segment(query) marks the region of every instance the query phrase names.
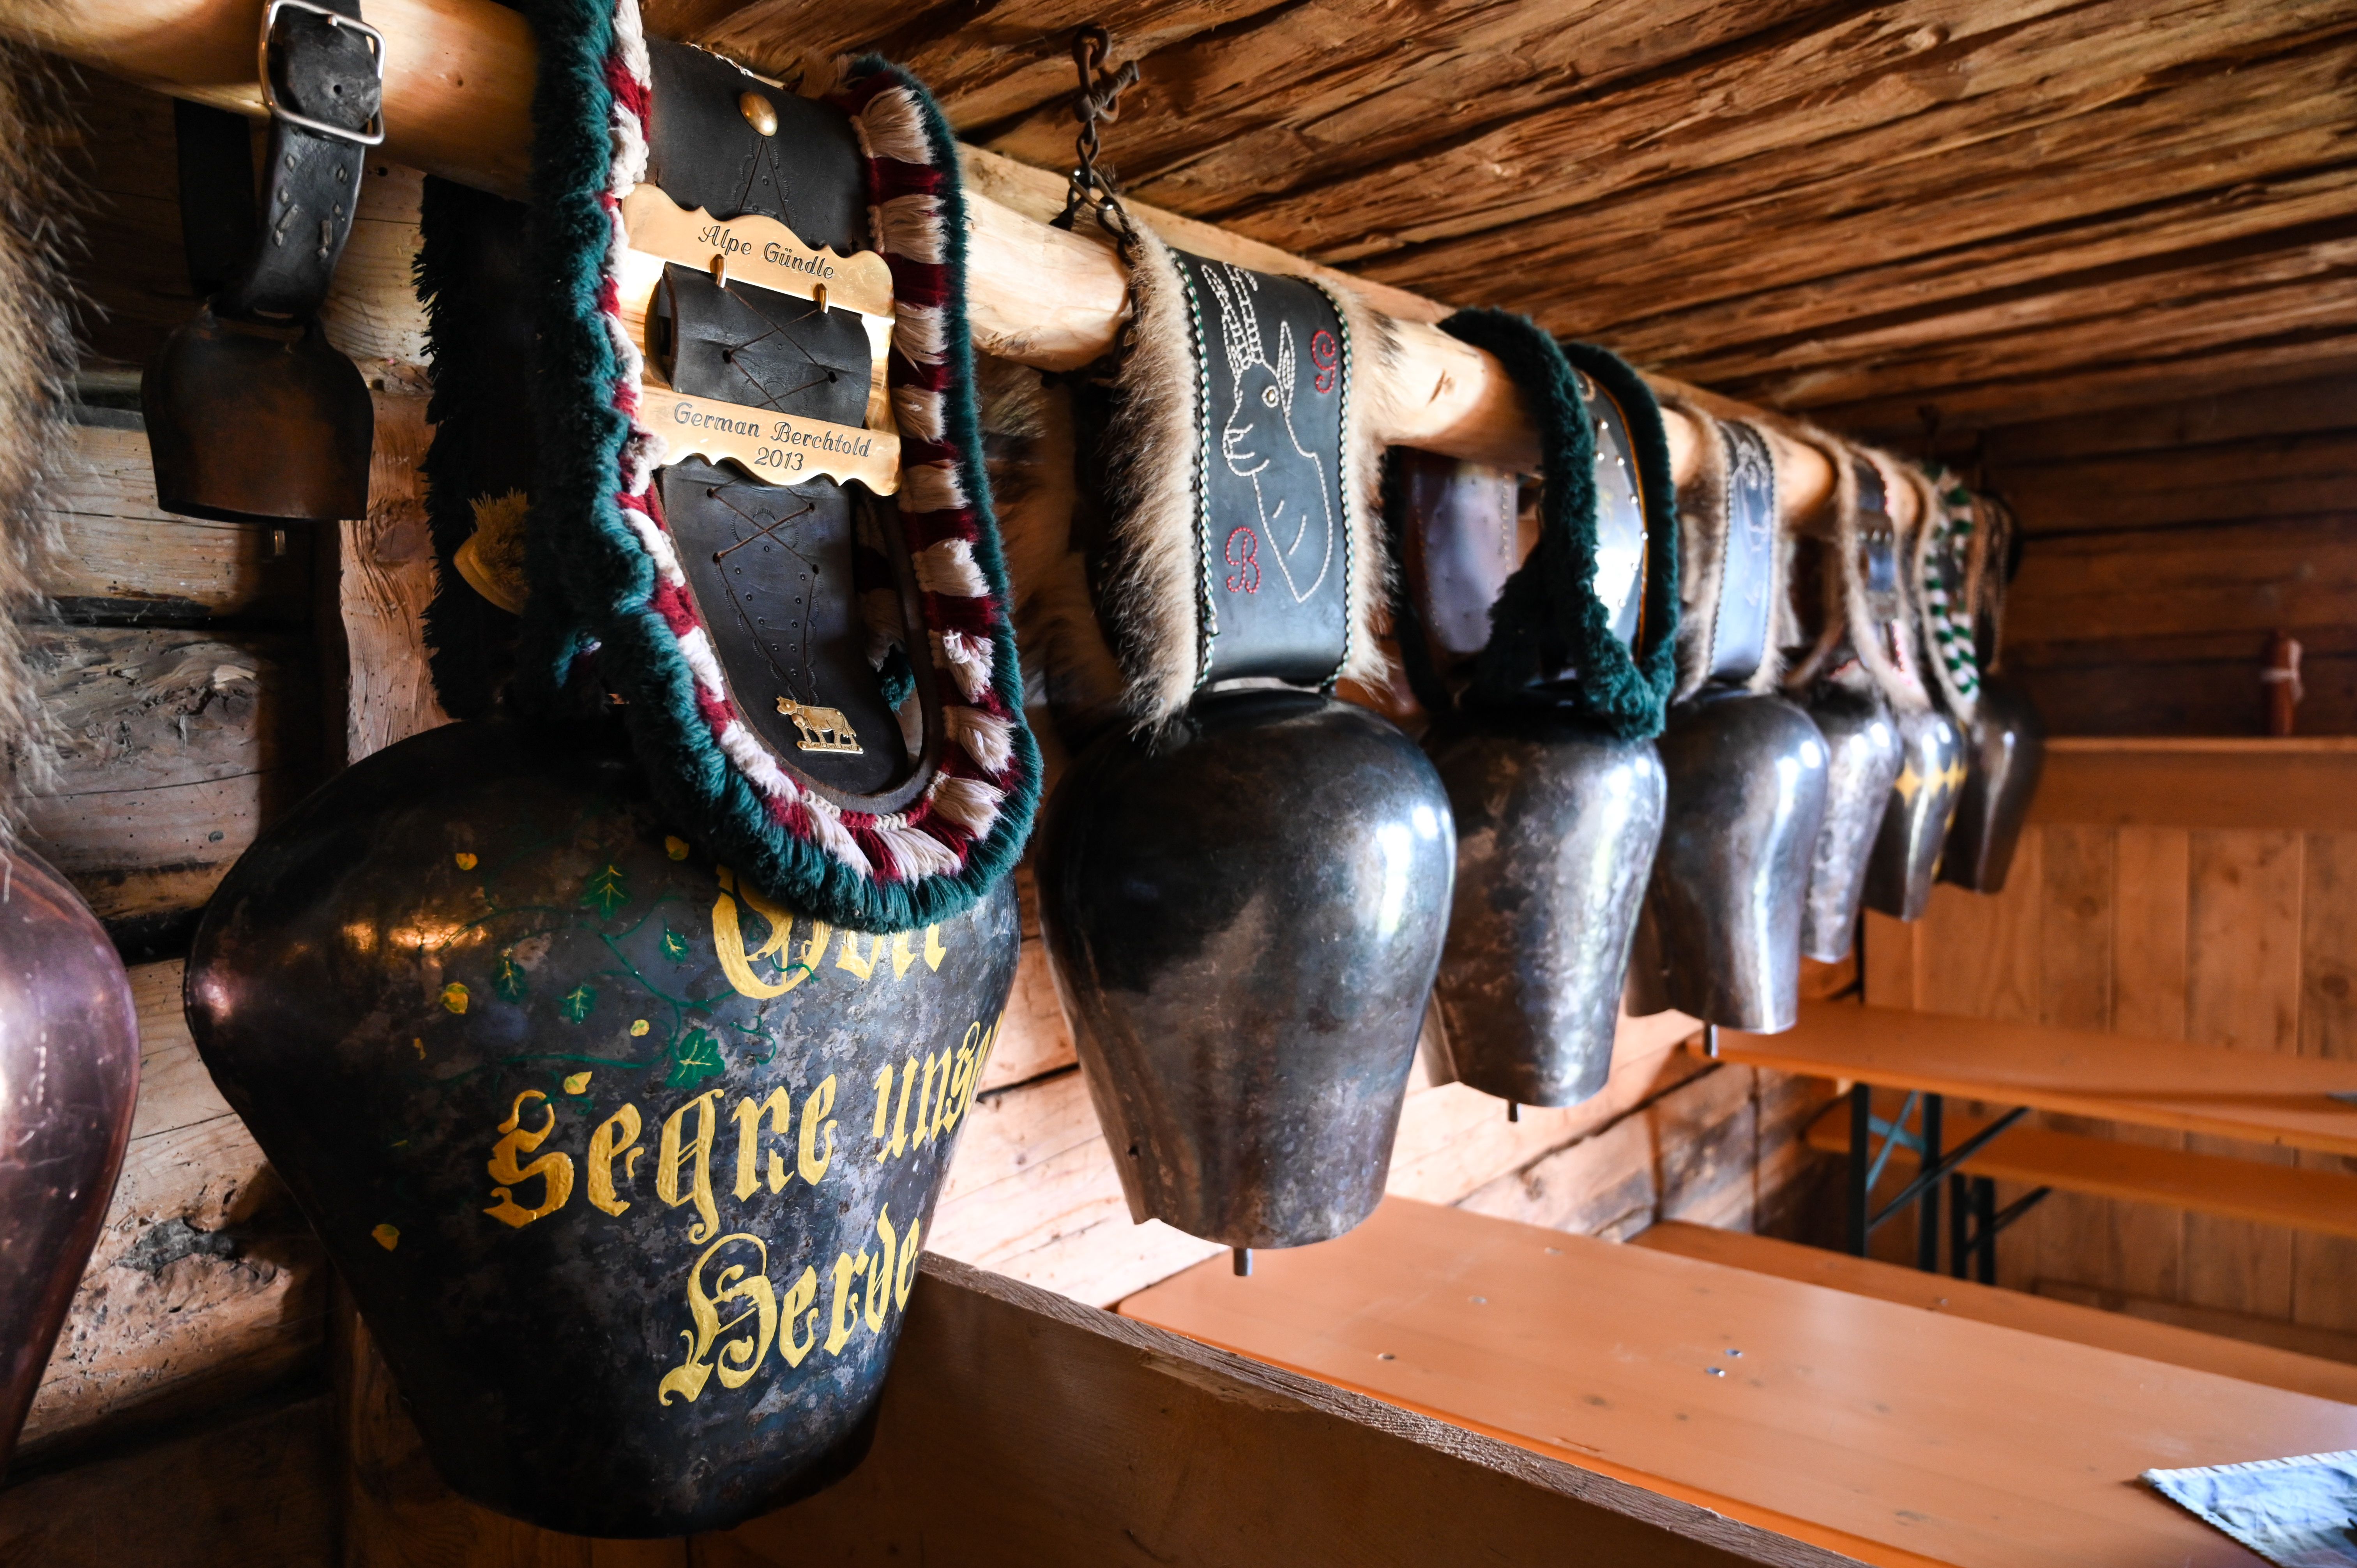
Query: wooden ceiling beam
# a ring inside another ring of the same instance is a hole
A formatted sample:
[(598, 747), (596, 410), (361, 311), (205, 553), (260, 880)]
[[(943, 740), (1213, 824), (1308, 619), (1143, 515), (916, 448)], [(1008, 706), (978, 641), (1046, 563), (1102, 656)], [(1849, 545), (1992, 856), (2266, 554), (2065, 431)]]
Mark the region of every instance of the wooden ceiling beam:
[[(1986, 305), (1968, 302), (1900, 321), (1683, 356), (1680, 370), (1699, 381), (1791, 407), (1856, 399), (1862, 380), (1896, 392), (1935, 384), (1943, 364), (1962, 358), (1998, 360), (2018, 371), (2061, 370), (2116, 357), (2116, 348), (2090, 348), (2124, 340), (2159, 352), (2171, 348), (2171, 334), (2199, 321), (2207, 346), (2220, 328), (2243, 328), (2253, 338), (2322, 321), (2357, 328), (2357, 221), (2344, 223), (2339, 235), (2253, 256), (2019, 293)], [(1822, 392), (1829, 379), (1845, 389), (1838, 396)]]
[[(1652, 362), (1676, 363), (1690, 377), (1706, 356), (1770, 355), (1797, 341), (1850, 330), (1938, 318), (1986, 303), (2088, 285), (2129, 280), (2225, 258), (2287, 249), (2335, 232), (2357, 233), (2357, 162), (2272, 181), (2190, 191), (2180, 197), (2029, 228), (1988, 240), (1633, 319), (1610, 320), (1587, 328), (1607, 332), (1622, 351)], [(1583, 298), (1583, 311), (1602, 306)]]
[(2034, 383), (2266, 345), (2335, 340), (2357, 331), (2357, 272), (2342, 267), (2321, 278), (2280, 286), (2156, 303), (2104, 317), (1974, 340), (1935, 345), (1835, 367), (1743, 379), (1729, 385), (1735, 396), (1770, 396), (1795, 407), (1823, 408), (1874, 399), (1951, 402), (1982, 386)]
[[(458, 181), (514, 196), (523, 192), (535, 46), (520, 17), (489, 0), (371, 0), (371, 19), (387, 37), (384, 156)], [(971, 162), (999, 166), (969, 192), (970, 313), (981, 348), (1040, 368), (1072, 369), (1108, 349), (1127, 307), (1126, 276), (1110, 248), (1028, 217), (1000, 198), (1058, 182), (979, 154)], [(230, 46), (256, 36), (260, 0), (89, 0), (74, 7), (16, 16), (4, 25), (41, 48), (170, 92), (260, 116), (251, 56)], [(1390, 442), (1527, 470), (1537, 456), (1535, 432), (1512, 385), (1495, 360), (1431, 326), (1444, 307), (1384, 287), (1335, 276), (1394, 315), (1404, 349)], [(1265, 246), (1190, 221), (1143, 212), (1176, 243), (1285, 273), (1323, 272)], [(1781, 500), (1793, 513), (1813, 512), (1832, 491), (1831, 468), (1814, 450), (1778, 438)], [(1683, 470), (1694, 462), (1695, 427), (1669, 413), (1674, 462)]]
[[(2325, 53), (2352, 25), (2345, 0), (2296, 0), (2264, 7), (2229, 7), (2177, 0), (2162, 12), (2146, 0), (2023, 0), (2000, 9), (1977, 0), (1917, 0), (1875, 18), (1727, 57), (1589, 102), (1529, 116), (1474, 140), (1357, 175), (1203, 210), (1199, 214), (1318, 260), (1361, 262), (1376, 247), (1452, 246), (1478, 235), (1511, 242), (1559, 213), (1572, 220), (1658, 188), (1708, 188), (1707, 208), (1770, 217), (1799, 169), (1822, 168), (1845, 189), (1861, 178), (1954, 179), (1991, 169), (1984, 144), (2042, 130), (2050, 136), (2160, 94), (2224, 81), (2232, 123), (2265, 118), (2278, 126), (2345, 121), (2329, 72), (2302, 98), (2257, 93), (2237, 72), (2288, 56)], [(1878, 203), (1864, 189), (1852, 215), (1870, 213)], [(1165, 199), (1147, 181), (1141, 199)]]
[(1920, 410), (1928, 404), (1939, 410), (1943, 446), (1966, 432), (2129, 408), (2185, 398), (2228, 395), (2295, 380), (2357, 373), (2357, 331), (2343, 331), (2255, 345), (2238, 341), (2217, 349), (2016, 378), (1997, 378), (1969, 386), (1947, 386), (1930, 393), (1875, 395), (1813, 410), (1814, 417), (1836, 428), (1915, 449), (1922, 443)]
[[(1446, 291), (1505, 288), (1539, 298), (1534, 307), (1561, 330), (1574, 313), (1577, 328), (1682, 309), (1868, 266), (1901, 262), (1988, 239), (2205, 190), (2222, 191), (2348, 163), (2351, 153), (2340, 85), (2357, 69), (2357, 38), (2274, 59), (2231, 75), (2205, 74), (2094, 112), (2048, 123), (1993, 120), (1977, 144), (1926, 134), (1927, 124), (1888, 126), (1736, 167), (1706, 168), (1642, 190), (1597, 194), (1592, 207), (1487, 234), (1479, 245), (1450, 245), (1353, 262), (1355, 271), (1406, 286)], [(1242, 222), (1242, 230), (1283, 243), (1267, 223)]]
[[(1408, 7), (1391, 0), (1311, 0), (1156, 51), (1137, 50), (1144, 78), (1125, 97), (1124, 118), (1108, 136), (1125, 180), (1143, 199), (1203, 218), (1236, 204), (1239, 192), (1275, 193), (1426, 156), (1434, 144), (1460, 142), (1523, 117), (1582, 102), (1826, 15), (1828, 0), (1607, 0), (1577, 9), (1485, 0), (1431, 0)], [(1073, 121), (1060, 95), (1013, 125), (980, 137), (991, 149), (1039, 166), (1057, 167), (1069, 157)], [(1840, 11), (1862, 10), (1868, 0), (1835, 0)]]

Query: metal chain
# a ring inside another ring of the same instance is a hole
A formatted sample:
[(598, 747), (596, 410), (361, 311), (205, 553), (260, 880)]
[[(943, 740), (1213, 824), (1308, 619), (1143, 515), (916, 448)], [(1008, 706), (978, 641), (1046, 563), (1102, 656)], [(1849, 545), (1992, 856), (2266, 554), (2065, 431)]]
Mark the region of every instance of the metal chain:
[(1110, 33), (1102, 24), (1091, 23), (1077, 29), (1071, 47), (1080, 82), (1072, 108), (1080, 127), (1076, 136), (1076, 165), (1069, 178), (1066, 204), (1052, 226), (1072, 231), (1082, 211), (1092, 209), (1098, 226), (1111, 238), (1125, 262), (1134, 261), (1138, 242), (1131, 220), (1121, 204), (1113, 166), (1098, 164), (1102, 147), (1098, 124), (1118, 121), (1121, 93), (1139, 81), (1139, 66), (1133, 59), (1114, 70), (1107, 63), (1111, 50)]

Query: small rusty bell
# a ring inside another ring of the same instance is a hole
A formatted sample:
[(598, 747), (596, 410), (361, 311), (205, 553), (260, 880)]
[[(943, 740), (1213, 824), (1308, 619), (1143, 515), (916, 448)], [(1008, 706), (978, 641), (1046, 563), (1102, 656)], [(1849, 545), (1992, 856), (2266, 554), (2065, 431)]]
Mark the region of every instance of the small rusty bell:
[(1987, 676), (1981, 682), (1969, 735), (1966, 778), (1943, 860), (1940, 879), (1979, 893), (2001, 892), (2042, 769), (2045, 739), (2044, 725), (2026, 690), (2004, 676)]
[(1805, 706), (1825, 741), (1828, 758), (1825, 816), (1813, 854), (1801, 938), (1803, 957), (1833, 963), (1846, 958), (1853, 948), (1868, 863), (1901, 761), (1901, 736), (1888, 702), (1872, 682), (1828, 681), (1812, 689)]
[(1060, 996), (1135, 1219), (1153, 1219), (1233, 1248), (1287, 1247), (1328, 1240), (1357, 1225), (1379, 1200), (1448, 918), (1455, 852), (1448, 799), (1431, 764), (1408, 736), (1368, 710), (1307, 693), (1270, 689), (1204, 696), (1151, 746), (1123, 731), (1102, 737), (1071, 764), (1041, 821), (1040, 909)]
[(0, 1466), (12, 1449), (103, 1222), (128, 1140), (139, 1079), (138, 1026), (127, 973), (106, 933), (77, 892), (45, 863), (20, 846), (0, 846)]
[(374, 413), (367, 388), (352, 361), (329, 345), (317, 319), (285, 327), (218, 316), (210, 307), (173, 332), (143, 372), (142, 392), (159, 507), (168, 512), (219, 521), (279, 522), (365, 517)]
[(1639, 951), (1650, 973), (1631, 973), (1631, 1011), (1678, 1010), (1723, 1026), (1766, 1034), (1788, 1028), (1797, 1020), (1800, 934), (1811, 864), (1826, 807), (1826, 744), (1806, 713), (1783, 698), (1709, 691), (1674, 708), (1658, 745), (1667, 783), (1664, 829), (1654, 864)]
[(1902, 758), (1867, 865), (1865, 902), (1867, 908), (1908, 921), (1920, 919), (1925, 912), (1967, 774), (1964, 736), (1955, 723), (1943, 713), (1933, 710), (1898, 716)]

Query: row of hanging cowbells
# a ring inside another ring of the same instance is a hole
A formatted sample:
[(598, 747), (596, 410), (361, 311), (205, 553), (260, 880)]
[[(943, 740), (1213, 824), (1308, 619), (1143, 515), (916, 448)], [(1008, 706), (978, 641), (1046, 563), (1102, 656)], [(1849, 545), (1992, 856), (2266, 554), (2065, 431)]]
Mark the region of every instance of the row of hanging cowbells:
[[(1518, 317), (1461, 313), (1446, 328), (1512, 372), (1542, 435), (1534, 505), (1512, 478), (1383, 450), (1395, 328), (1350, 291), (1168, 249), (1076, 180), (1073, 212), (1114, 237), (1131, 280), (1132, 317), (1106, 360), (1039, 391), (1070, 414), (1061, 457), (978, 383), (965, 315), (965, 225), (955, 141), (906, 73), (864, 61), (807, 96), (700, 49), (648, 43), (628, 0), (571, 0), (533, 12), (541, 51), (528, 208), (441, 182), (428, 186), (420, 290), (428, 301), (436, 435), (425, 469), (440, 584), (425, 628), (444, 705), (460, 719), (347, 770), (264, 833), (209, 907), (187, 970), (190, 1027), (216, 1080), (306, 1207), (452, 1486), (489, 1507), (588, 1535), (647, 1536), (719, 1529), (827, 1484), (858, 1462), (951, 1152), (981, 1083), (1020, 946), (1010, 871), (1028, 839), (1043, 768), (1026, 706), (1051, 715), (1071, 759), (1042, 822), (1041, 915), (1086, 1078), (1138, 1217), (1240, 1247), (1297, 1245), (1340, 1233), (1379, 1198), (1421, 1022), (1437, 986), (1457, 1074), (1519, 1102), (1567, 1104), (1595, 1092), (1625, 988), (1636, 1007), (1772, 1030), (1791, 1023), (1799, 953), (1845, 950), (1860, 900), (1919, 914), (1936, 867), (1978, 886), (1999, 879), (2034, 768), (2036, 728), (2017, 699), (1984, 678), (2005, 576), (2005, 515), (1992, 502), (1810, 431), (1841, 477), (1819, 518), (1776, 516), (1771, 447), (1756, 429), (1684, 412), (1707, 434), (1704, 469), (1682, 494), (1645, 382), (1602, 349), (1562, 345)], [(192, 252), (227, 281), (151, 372), (147, 416), (167, 503), (202, 516), (332, 519), (343, 492), (287, 499), (289, 479), (350, 435), (341, 381), (323, 374), (313, 314), (348, 224), (357, 148), (381, 131), (383, 60), (356, 0), (273, 9), (264, 50), (275, 124), (260, 213)], [(1337, 686), (1382, 684), (1390, 638), (1430, 719), (1421, 744)], [(210, 462), (260, 430), (290, 461)]]

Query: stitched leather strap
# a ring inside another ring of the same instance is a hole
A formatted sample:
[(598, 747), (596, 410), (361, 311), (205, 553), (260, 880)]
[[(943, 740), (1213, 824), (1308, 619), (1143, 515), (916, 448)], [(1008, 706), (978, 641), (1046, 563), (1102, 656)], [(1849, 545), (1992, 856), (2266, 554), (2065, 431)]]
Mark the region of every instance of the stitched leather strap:
[[(271, 16), (264, 59), (274, 109), (260, 211), (253, 209), (252, 160), (241, 117), (184, 104), (176, 110), (184, 236), (192, 277), (212, 295), (211, 307), (221, 317), (298, 326), (310, 320), (326, 296), (355, 214), (369, 137), (381, 138), (381, 46), (367, 31), (343, 23), (361, 19), (359, 0), (321, 0), (315, 5), (280, 4)], [(290, 114), (334, 128), (339, 134), (306, 126)]]
[(1727, 459), (1728, 535), (1725, 542), (1720, 594), (1714, 620), (1710, 681), (1737, 683), (1749, 680), (1766, 657), (1770, 623), (1777, 521), (1775, 479), (1771, 452), (1757, 429), (1738, 422), (1722, 422), (1718, 427)]
[(1203, 424), (1198, 486), (1198, 542), (1201, 556), (1200, 685), (1241, 677), (1265, 677), (1314, 686), (1332, 682), (1350, 652), (1351, 543), (1341, 477), (1349, 377), (1345, 326), (1334, 302), (1317, 285), (1173, 252), (1191, 306)]
[(650, 335), (655, 362), (678, 392), (856, 427), (864, 422), (873, 366), (868, 338), (856, 313), (820, 309), (813, 302), (738, 282), (721, 288), (705, 274), (671, 263), (655, 295)]
[[(766, 83), (719, 55), (682, 44), (649, 40), (652, 98), (647, 177), (684, 209), (705, 209), (720, 219), (756, 213), (782, 220), (807, 244), (847, 255), (870, 246), (862, 156), (856, 136), (842, 112)], [(775, 131), (764, 134), (745, 112), (748, 96), (762, 100)]]
[[(690, 457), (662, 469), (657, 487), (688, 587), (742, 720), (779, 758), (817, 783), (852, 798), (881, 794), (909, 773), (908, 750), (879, 671), (861, 596), (880, 594), (898, 609), (899, 586), (881, 552), (859, 544), (863, 512), (889, 505), (820, 475), (791, 481), (802, 455), (779, 444), (776, 465), (754, 474)], [(724, 59), (686, 45), (651, 42), (650, 179), (676, 206), (725, 222), (753, 215), (777, 219), (806, 244), (850, 256), (869, 243), (864, 169), (856, 137), (842, 111), (771, 86)], [(648, 311), (650, 366), (679, 392), (745, 409), (753, 427), (769, 429), (772, 413), (859, 430), (865, 425), (875, 362), (867, 331), (858, 313), (674, 263), (667, 264)]]

